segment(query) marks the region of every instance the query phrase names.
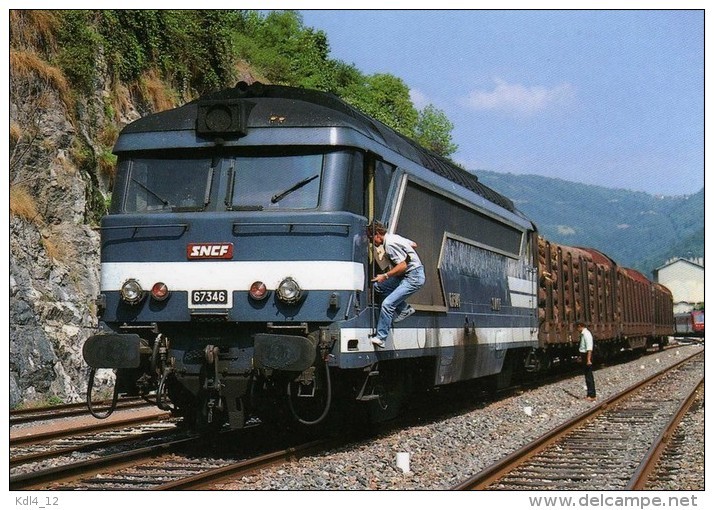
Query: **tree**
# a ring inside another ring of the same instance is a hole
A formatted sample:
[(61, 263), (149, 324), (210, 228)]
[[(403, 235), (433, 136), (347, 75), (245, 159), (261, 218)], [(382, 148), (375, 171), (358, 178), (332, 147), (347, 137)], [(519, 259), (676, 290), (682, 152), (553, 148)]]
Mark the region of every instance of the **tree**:
[(244, 27), (234, 33), (233, 37), (235, 50), (238, 55), (255, 67), (272, 83), (322, 90), (333, 90), (337, 67), (329, 57), (330, 47), (325, 32), (304, 26), (301, 15), (297, 12), (289, 11), (273, 11), (264, 17), (252, 11), (247, 13)]
[(454, 126), (449, 120), (444, 112), (429, 104), (424, 109), (419, 112), (418, 118), (415, 130), (415, 140), (424, 147), (444, 157), (448, 157), (458, 149), (458, 145), (453, 143), (451, 132)]
[(418, 113), (411, 100), (408, 86), (399, 78), (390, 74), (375, 74), (364, 78), (362, 82), (355, 83), (343, 90), (343, 99), (366, 114), (378, 120), (407, 137), (414, 138), (417, 121)]

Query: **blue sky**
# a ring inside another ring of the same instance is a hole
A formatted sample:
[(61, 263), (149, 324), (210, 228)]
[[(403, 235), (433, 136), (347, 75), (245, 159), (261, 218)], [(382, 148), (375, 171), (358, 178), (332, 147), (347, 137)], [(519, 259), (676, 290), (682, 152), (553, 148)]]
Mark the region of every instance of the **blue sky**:
[(700, 10), (496, 10), (300, 10), (305, 25), (327, 33), (332, 58), (356, 65), (364, 74), (389, 73), (402, 78), (412, 91), (412, 98), (418, 109), (430, 103), (445, 112), (454, 125), (453, 138), (459, 149), (452, 158), (474, 172), (480, 169), (519, 174), (536, 174), (590, 184), (667, 195), (692, 194), (704, 186), (704, 12)]

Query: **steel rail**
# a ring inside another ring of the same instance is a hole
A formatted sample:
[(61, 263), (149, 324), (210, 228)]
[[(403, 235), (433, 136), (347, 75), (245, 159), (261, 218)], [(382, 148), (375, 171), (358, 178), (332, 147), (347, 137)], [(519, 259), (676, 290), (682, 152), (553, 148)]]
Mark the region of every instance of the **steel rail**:
[[(14, 410), (10, 412), (10, 425), (25, 423), (36, 421), (55, 419), (67, 417), (90, 415), (86, 402), (28, 409)], [(129, 399), (131, 400), (118, 401), (117, 410), (155, 406), (155, 403), (146, 401), (142, 399)], [(97, 403), (97, 407), (108, 407), (112, 401), (105, 401)]]
[(69, 429), (61, 429), (35, 434), (28, 432), (28, 434), (23, 436), (11, 437), (9, 441), (10, 446), (16, 446), (44, 442), (55, 439), (73, 436), (74, 435), (89, 432), (96, 432), (134, 425), (140, 423), (158, 421), (164, 420), (170, 417), (169, 411), (155, 415), (130, 418), (120, 420), (104, 421), (95, 424)]
[(157, 486), (150, 490), (189, 490), (206, 489), (220, 480), (250, 473), (269, 466), (282, 463), (292, 458), (299, 458), (325, 449), (333, 440), (319, 439), (305, 444), (266, 454), (222, 467), (211, 469), (201, 473)]
[(118, 445), (127, 442), (144, 441), (175, 433), (176, 429), (166, 429), (121, 437), (118, 437), (72, 446), (65, 447), (22, 455), (10, 456), (9, 465), (12, 468), (20, 465), (63, 456), (76, 452), (85, 452)]
[(60, 483), (74, 480), (85, 475), (107, 467), (114, 469), (133, 464), (139, 459), (159, 456), (176, 447), (193, 444), (200, 437), (196, 435), (178, 440), (133, 450), (129, 452), (124, 452), (100, 458), (87, 460), (36, 472), (11, 476), (9, 486), (10, 490), (30, 489), (45, 490), (48, 483)]
[(615, 404), (626, 399), (630, 395), (663, 376), (670, 371), (685, 364), (702, 353), (697, 352), (674, 365), (663, 369), (617, 394), (597, 404), (597, 405), (564, 423), (552, 429), (532, 442), (519, 449), (473, 476), (451, 488), (456, 491), (467, 490), (482, 490), (544, 450), (566, 434), (579, 427), (588, 419), (604, 412)]
[(703, 387), (703, 377), (693, 388), (687, 398), (683, 399), (682, 403), (655, 441), (649, 450), (627, 485), (626, 490), (645, 490), (646, 484), (650, 478), (660, 458), (667, 448), (671, 438), (677, 427), (688, 412), (691, 406), (696, 399), (698, 390)]

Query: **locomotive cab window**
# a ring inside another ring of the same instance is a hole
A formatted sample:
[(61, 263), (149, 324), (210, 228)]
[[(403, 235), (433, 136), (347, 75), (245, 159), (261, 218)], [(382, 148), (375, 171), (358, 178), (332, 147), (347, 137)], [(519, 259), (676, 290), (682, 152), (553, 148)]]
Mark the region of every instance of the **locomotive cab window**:
[(225, 148), (220, 151), (204, 151), (198, 156), (181, 151), (166, 151), (147, 154), (134, 153), (121, 155), (117, 170), (117, 178), (110, 213), (155, 213), (213, 211), (343, 210), (362, 215), (364, 157), (360, 151), (340, 149), (320, 150), (292, 147), (272, 147), (266, 150)]
[(232, 163), (232, 185), (229, 191), (230, 195), (227, 201), (229, 209), (239, 210), (313, 209), (318, 207), (321, 180), (322, 179), (324, 154), (269, 155), (243, 156), (236, 157)]
[[(128, 213), (161, 212), (169, 212), (185, 210), (202, 210), (207, 206), (212, 183), (213, 171), (210, 159), (183, 157), (168, 158), (162, 157), (140, 157), (120, 161), (118, 171), (121, 180), (117, 184), (116, 193), (121, 194), (124, 189), (123, 211)], [(122, 206), (121, 197), (114, 197), (114, 211)]]

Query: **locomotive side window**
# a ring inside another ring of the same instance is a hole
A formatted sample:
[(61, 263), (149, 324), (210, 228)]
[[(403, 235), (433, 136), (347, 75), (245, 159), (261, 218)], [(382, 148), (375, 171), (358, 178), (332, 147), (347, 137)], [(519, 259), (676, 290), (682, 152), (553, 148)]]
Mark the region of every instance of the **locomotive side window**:
[(119, 167), (129, 168), (125, 178), (126, 191), (123, 206), (124, 212), (168, 212), (184, 210), (203, 210), (207, 204), (213, 175), (210, 159), (184, 158), (169, 159), (168, 158), (136, 158), (122, 162)]
[(349, 172), (346, 189), (346, 196), (344, 204), (344, 209), (359, 215), (365, 215), (365, 211), (363, 203), (365, 194), (363, 189), (364, 173), (364, 157), (362, 152), (356, 151), (349, 154), (350, 162), (348, 166)]
[(318, 205), (324, 154), (302, 154), (300, 155), (277, 155), (236, 157), (234, 161), (232, 187), (229, 208), (237, 210), (315, 209)]
[(388, 195), (390, 189), (391, 183), (396, 167), (383, 161), (378, 160), (375, 164), (375, 173), (374, 177), (375, 185), (375, 189), (374, 193), (375, 197), (375, 218), (382, 218), (386, 207)]
[(437, 241), (436, 245), (440, 246), (444, 231), (460, 236), (488, 249), (517, 259), (521, 251), (522, 231), (498, 220), (438, 194), (410, 181), (407, 186), (399, 219), (399, 230), (409, 229), (410, 233), (433, 232), (428, 242)]
[[(457, 243), (445, 240), (445, 233), (452, 238), (458, 237), (462, 240), (461, 244), (470, 246), (473, 253), (478, 251), (485, 264), (501, 266), (505, 268), (509, 260), (517, 260), (520, 254), (523, 232), (513, 227), (410, 181), (407, 185), (398, 219), (396, 232), (418, 243), (418, 253), (425, 267), (427, 283), (412, 299), (412, 303), (437, 309), (444, 309), (446, 302), (438, 270), (443, 246), (447, 241), (446, 248)], [(474, 273), (473, 277), (483, 277)]]

